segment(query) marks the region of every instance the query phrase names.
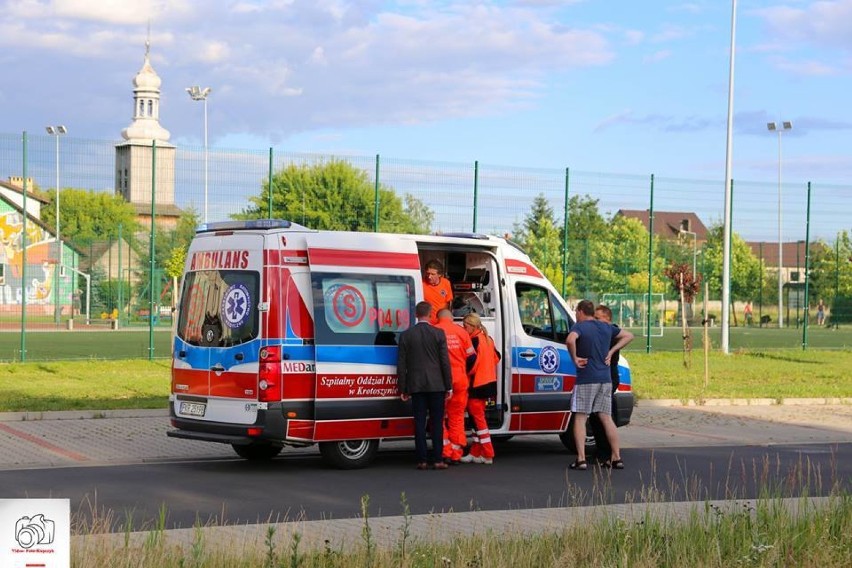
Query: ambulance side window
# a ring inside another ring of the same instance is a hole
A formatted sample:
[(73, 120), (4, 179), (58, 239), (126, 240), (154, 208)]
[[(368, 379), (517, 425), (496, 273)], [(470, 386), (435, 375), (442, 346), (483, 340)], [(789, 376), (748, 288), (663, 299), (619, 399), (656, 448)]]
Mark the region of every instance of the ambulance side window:
[(517, 283), (516, 288), (516, 293), (522, 327), (525, 333), (530, 336), (563, 343), (573, 322), (560, 302), (547, 289), (528, 283)]
[(399, 333), (408, 328), (413, 319), (414, 299), (414, 283), (413, 278), (393, 275), (365, 274), (316, 273), (312, 273), (312, 282), (316, 339), (318, 343), (328, 345), (396, 345)]

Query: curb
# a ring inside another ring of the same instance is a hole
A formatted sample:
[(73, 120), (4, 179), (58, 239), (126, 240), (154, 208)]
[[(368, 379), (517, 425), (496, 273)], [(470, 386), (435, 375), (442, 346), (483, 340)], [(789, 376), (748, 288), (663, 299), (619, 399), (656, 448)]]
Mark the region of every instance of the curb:
[[(690, 399), (686, 400), (676, 399), (639, 399), (636, 403), (637, 408), (648, 407), (671, 408), (717, 407), (780, 406), (813, 406), (852, 405), (852, 398), (846, 397), (835, 397), (833, 398), (798, 398), (776, 399), (765, 398), (745, 399), (710, 399), (700, 400)], [(76, 411), (12, 412), (0, 412), (0, 422), (11, 422), (49, 420), (74, 420), (97, 419), (126, 418), (148, 418), (169, 417), (169, 408), (158, 409), (83, 410)]]
[(701, 407), (746, 406), (813, 406), (846, 405), (852, 404), (852, 398), (844, 397), (834, 397), (832, 398), (798, 398), (776, 399), (766, 398), (744, 399), (708, 399), (700, 400), (690, 399), (686, 400), (676, 399), (639, 399), (635, 407)]
[(21, 412), (0, 412), (0, 422), (34, 421), (43, 420), (76, 420), (122, 418), (135, 418), (168, 417), (170, 410), (166, 409), (136, 409), (102, 410), (58, 411), (31, 412), (27, 411)]

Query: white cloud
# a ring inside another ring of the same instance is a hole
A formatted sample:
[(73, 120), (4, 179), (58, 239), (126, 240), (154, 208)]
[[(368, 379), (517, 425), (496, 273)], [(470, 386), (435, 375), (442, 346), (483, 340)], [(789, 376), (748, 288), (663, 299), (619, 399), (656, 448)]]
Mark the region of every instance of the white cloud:
[(849, 26), (852, 21), (852, 0), (828, 0), (805, 2), (804, 8), (797, 8), (781, 5), (754, 11), (757, 16), (763, 18), (769, 27), (769, 33), (777, 37), (819, 46), (839, 47), (845, 50), (852, 50), (852, 36), (849, 32)]
[(660, 50), (648, 55), (643, 58), (643, 62), (648, 64), (655, 63), (662, 61), (671, 57), (672, 53), (670, 50)]

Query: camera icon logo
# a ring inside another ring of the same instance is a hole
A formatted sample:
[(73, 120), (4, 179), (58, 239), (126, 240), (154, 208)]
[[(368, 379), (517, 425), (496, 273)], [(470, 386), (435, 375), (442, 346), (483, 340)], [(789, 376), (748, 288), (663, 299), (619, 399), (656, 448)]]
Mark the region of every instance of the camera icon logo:
[(39, 514), (31, 517), (23, 516), (16, 522), (15, 529), (15, 537), (19, 545), (25, 549), (30, 549), (33, 545), (52, 544), (54, 539), (55, 527), (54, 521), (45, 518), (43, 514)]

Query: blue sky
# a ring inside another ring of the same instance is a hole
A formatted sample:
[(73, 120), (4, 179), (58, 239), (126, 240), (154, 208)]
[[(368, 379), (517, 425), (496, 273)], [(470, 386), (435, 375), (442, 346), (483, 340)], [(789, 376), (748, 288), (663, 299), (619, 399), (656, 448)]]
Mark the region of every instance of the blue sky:
[[(42, 132), (45, 124), (65, 124), (74, 137), (116, 140), (132, 118), (132, 80), (143, 61), (149, 19), (152, 64), (163, 80), (160, 119), (176, 144), (202, 144), (202, 105), (191, 101), (183, 89), (191, 85), (210, 86), (209, 127), (210, 147), (263, 149), (271, 146), (294, 152), (347, 153), (428, 160), (555, 168), (711, 179), (724, 179), (731, 2), (720, 0), (672, 1), (534, 0), (476, 1), (212, 0), (0, 0), (0, 132)], [(739, 0), (734, 115), (733, 178), (769, 182), (778, 174), (778, 138), (766, 130), (767, 120), (791, 120), (794, 126), (783, 138), (785, 182), (808, 181), (848, 184), (852, 174), (850, 94), (852, 83), (852, 0)]]

